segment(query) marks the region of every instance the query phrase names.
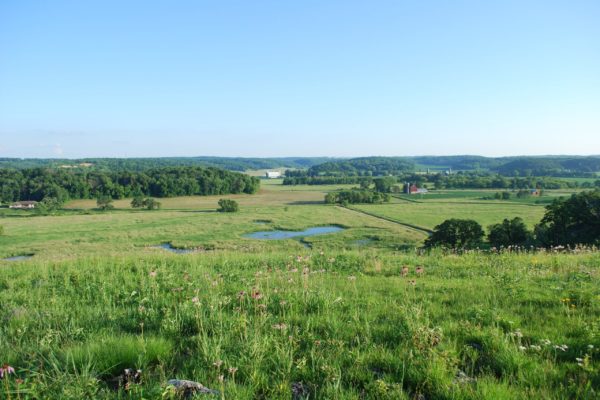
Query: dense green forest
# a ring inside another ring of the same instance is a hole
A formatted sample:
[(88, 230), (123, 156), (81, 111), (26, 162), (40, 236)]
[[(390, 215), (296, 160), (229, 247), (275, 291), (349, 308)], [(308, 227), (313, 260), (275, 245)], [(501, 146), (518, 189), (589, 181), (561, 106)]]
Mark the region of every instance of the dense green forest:
[(258, 178), (243, 174), (210, 167), (163, 167), (141, 171), (111, 171), (107, 172), (66, 169), (34, 168), (26, 169), (0, 169), (0, 200), (4, 203), (21, 200), (41, 200), (45, 198), (54, 198), (61, 202), (72, 199), (96, 198), (100, 196), (108, 196), (115, 199), (142, 195), (158, 197), (167, 197), (191, 195), (216, 195), (236, 193), (253, 193), (258, 190), (260, 182)]
[(202, 156), (198, 157), (171, 157), (149, 158), (93, 158), (71, 159), (34, 159), (0, 158), (0, 168), (8, 168), (23, 169), (41, 167), (111, 171), (143, 171), (160, 167), (187, 166), (215, 167), (235, 171), (242, 171), (260, 169), (291, 168), (309, 168), (314, 165), (320, 164), (332, 160), (327, 157), (298, 157), (274, 158), (215, 157)]
[(308, 168), (308, 176), (328, 175), (349, 176), (370, 176), (393, 175), (408, 171), (413, 171), (416, 165), (411, 161), (405, 158), (397, 157), (363, 157), (346, 160), (341, 160), (331, 161)]

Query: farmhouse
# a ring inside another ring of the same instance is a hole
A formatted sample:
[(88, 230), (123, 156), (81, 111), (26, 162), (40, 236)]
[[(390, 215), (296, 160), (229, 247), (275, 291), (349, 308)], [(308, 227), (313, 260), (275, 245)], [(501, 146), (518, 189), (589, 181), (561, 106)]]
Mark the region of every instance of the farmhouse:
[(35, 201), (19, 201), (10, 205), (9, 208), (16, 209), (32, 209), (36, 207), (37, 202)]
[(277, 171), (267, 171), (265, 175), (265, 176), (267, 179), (271, 179), (280, 178), (281, 176), (281, 172)]
[(419, 187), (415, 184), (410, 185), (412, 184), (407, 183), (405, 187), (405, 193), (410, 195), (415, 194), (421, 194), (428, 193), (428, 190), (424, 188), (417, 188)]

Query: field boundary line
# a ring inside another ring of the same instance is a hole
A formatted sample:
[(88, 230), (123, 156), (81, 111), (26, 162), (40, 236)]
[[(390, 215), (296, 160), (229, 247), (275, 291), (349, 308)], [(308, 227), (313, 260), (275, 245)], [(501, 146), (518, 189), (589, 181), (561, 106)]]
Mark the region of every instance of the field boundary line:
[(432, 230), (422, 227), (408, 223), (403, 222), (387, 217), (386, 217), (350, 207), (346, 206), (337, 206), (341, 208), (358, 213), (359, 213), (375, 218), (381, 219), (390, 222), (394, 223), (422, 232), (427, 233), (425, 234), (430, 235), (434, 232)]
[(400, 197), (402, 196), (392, 194), (391, 197), (401, 200), (414, 203), (423, 203), (425, 202), (421, 201), (405, 198), (407, 197)]

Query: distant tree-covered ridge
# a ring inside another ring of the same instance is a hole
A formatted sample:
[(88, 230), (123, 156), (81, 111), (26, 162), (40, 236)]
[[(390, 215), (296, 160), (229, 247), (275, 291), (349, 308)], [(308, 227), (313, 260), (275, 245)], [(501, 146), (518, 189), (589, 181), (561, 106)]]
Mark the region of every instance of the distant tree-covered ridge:
[(194, 195), (214, 195), (243, 193), (252, 194), (258, 190), (260, 183), (258, 178), (235, 172), (209, 167), (162, 167), (139, 172), (131, 171), (111, 171), (107, 172), (64, 169), (38, 168), (17, 170), (13, 169), (0, 169), (0, 201), (5, 203), (22, 200), (41, 200), (48, 197), (63, 202), (69, 199), (82, 199), (106, 197), (115, 199), (136, 196), (168, 197)]
[(364, 157), (351, 159), (333, 160), (313, 166), (304, 171), (290, 171), (286, 175), (289, 179), (287, 184), (294, 184), (304, 179), (308, 184), (321, 184), (323, 180), (315, 179), (327, 176), (332, 177), (352, 177), (398, 175), (414, 172), (429, 172), (433, 173), (465, 171), (510, 177), (546, 176), (567, 177), (594, 177), (596, 172), (600, 172), (600, 156), (581, 157), (571, 156), (567, 157), (561, 156), (536, 157), (532, 156), (491, 158), (487, 157), (466, 155), (468, 156), (434, 156), (412, 157)]
[(416, 168), (414, 162), (402, 157), (363, 157), (346, 160), (340, 160), (328, 162), (311, 167), (308, 171), (308, 176), (329, 175), (356, 176), (371, 176), (394, 175), (408, 171), (412, 171)]
[(234, 171), (241, 171), (261, 169), (292, 168), (306, 168), (332, 160), (328, 157), (298, 157), (264, 158), (220, 157), (198, 156), (200, 157), (168, 157), (146, 158), (93, 158), (71, 159), (38, 159), (0, 158), (0, 168), (26, 169), (40, 167), (109, 171), (143, 171), (163, 167), (188, 166), (214, 167)]
[[(300, 170), (308, 177), (326, 176), (349, 177), (395, 175), (411, 172), (477, 171), (508, 176), (521, 176), (594, 177), (600, 170), (600, 156), (535, 156), (487, 157), (472, 155), (457, 155), (452, 156), (372, 157), (346, 158), (316, 157), (285, 157), (263, 158), (228, 157), (211, 157), (207, 156), (191, 157), (127, 158), (40, 159), (0, 158), (0, 169), (5, 168), (25, 169), (39, 167), (108, 171), (143, 171), (161, 167), (192, 166), (213, 167), (236, 171), (283, 168)], [(318, 184), (323, 181), (315, 181), (310, 183)]]

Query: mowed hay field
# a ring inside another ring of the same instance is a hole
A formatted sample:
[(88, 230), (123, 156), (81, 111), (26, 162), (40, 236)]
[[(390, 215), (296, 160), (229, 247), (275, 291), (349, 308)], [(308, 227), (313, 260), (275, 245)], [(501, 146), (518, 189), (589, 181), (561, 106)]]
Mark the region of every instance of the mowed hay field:
[[(469, 254), (459, 255), (343, 251), (306, 254), (286, 252), (252, 254), (232, 252), (184, 255), (124, 254), (118, 257), (97, 256), (57, 262), (33, 260), (0, 266), (0, 337), (0, 361), (15, 368), (16, 374), (5, 377), (0, 388), (0, 398), (108, 399), (119, 398), (138, 399), (179, 398), (166, 383), (171, 378), (192, 379), (220, 392), (215, 398), (244, 399), (595, 399), (599, 385), (600, 259), (598, 253), (560, 254)], [(141, 380), (128, 383), (122, 375), (125, 368), (141, 369)]]
[(352, 205), (350, 208), (392, 219), (399, 222), (414, 225), (428, 229), (432, 229), (447, 219), (453, 218), (466, 219), (472, 219), (478, 222), (485, 230), (489, 225), (502, 222), (504, 218), (520, 217), (531, 228), (540, 221), (544, 214), (545, 208), (539, 205), (520, 204), (509, 202), (492, 202), (486, 203), (475, 201), (464, 201), (460, 202), (454, 201), (419, 202), (419, 203), (397, 200), (397, 202), (379, 205)]

